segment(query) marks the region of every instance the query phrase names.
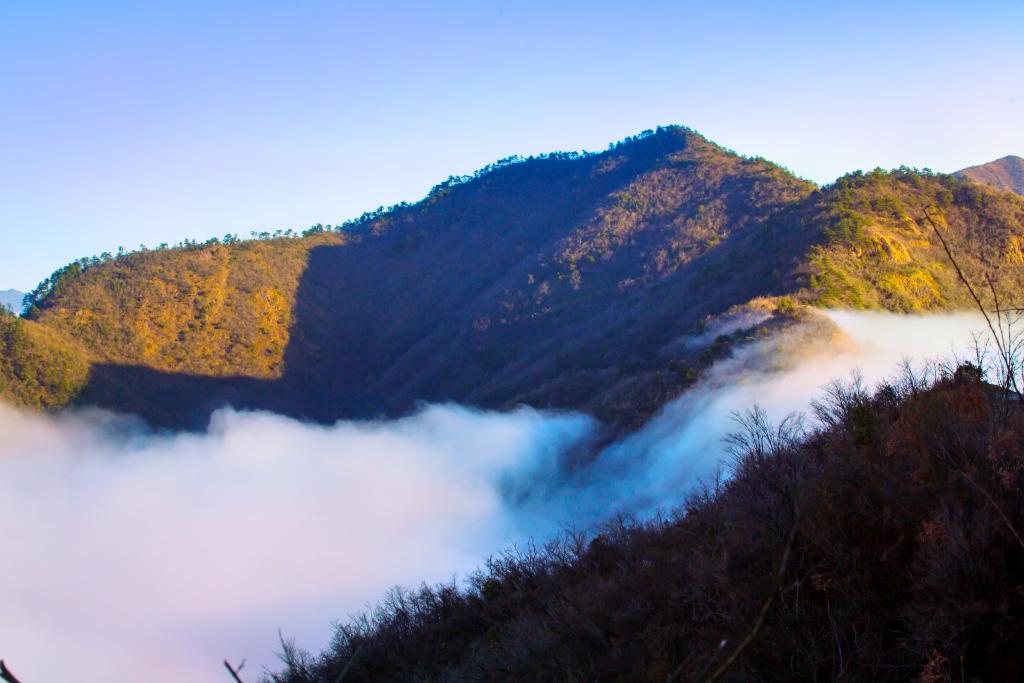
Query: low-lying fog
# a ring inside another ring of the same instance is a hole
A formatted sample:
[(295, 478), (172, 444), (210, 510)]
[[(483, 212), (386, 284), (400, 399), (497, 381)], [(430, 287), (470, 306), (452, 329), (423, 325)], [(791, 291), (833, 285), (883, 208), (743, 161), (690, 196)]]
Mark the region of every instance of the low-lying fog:
[(698, 388), (669, 406), (642, 431), (606, 449), (589, 468), (564, 481), (561, 456), (594, 435), (596, 427), (587, 417), (522, 410), (507, 414), (480, 412), (450, 405), (430, 406), (406, 420), (318, 428), (271, 414), (220, 412), (206, 435), (145, 436), (130, 423), (99, 412), (49, 418), (0, 408), (0, 654), (24, 683), (71, 680), (124, 683), (155, 679), (224, 682), (223, 659), (249, 660), (242, 677), (255, 682), (262, 666), (273, 666), (279, 628), (307, 649), (318, 650), (329, 642), (331, 621), (358, 611), (396, 584), (411, 585), (462, 576), (507, 544), (597, 522), (615, 511), (644, 512), (678, 503), (695, 481), (710, 474), (723, 457), (722, 438), (731, 428), (730, 413), (760, 403), (775, 419), (806, 407), (821, 385), (858, 367), (870, 382), (893, 373), (902, 359), (946, 358), (971, 344), (971, 333), (983, 329), (979, 318), (969, 315), (910, 317), (837, 312), (831, 316), (853, 342), (808, 350), (780, 369), (768, 342), (720, 365)]

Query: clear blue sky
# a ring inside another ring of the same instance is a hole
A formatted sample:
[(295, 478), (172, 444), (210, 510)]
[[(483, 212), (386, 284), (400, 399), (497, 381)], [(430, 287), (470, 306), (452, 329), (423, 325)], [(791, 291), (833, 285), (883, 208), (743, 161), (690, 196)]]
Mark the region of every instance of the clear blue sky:
[(552, 0), (451, 2), (201, 1), (152, 2), (0, 0), (0, 287), (29, 288), (54, 268), (75, 258), (125, 246), (341, 221), (379, 205), (421, 198), (434, 183), (508, 155), (605, 147), (609, 142), (660, 124), (682, 123), (741, 153), (766, 156), (817, 182), (827, 182), (849, 170), (906, 164), (948, 171), (1024, 150), (1024, 2), (1017, 0), (878, 2), (556, 2)]

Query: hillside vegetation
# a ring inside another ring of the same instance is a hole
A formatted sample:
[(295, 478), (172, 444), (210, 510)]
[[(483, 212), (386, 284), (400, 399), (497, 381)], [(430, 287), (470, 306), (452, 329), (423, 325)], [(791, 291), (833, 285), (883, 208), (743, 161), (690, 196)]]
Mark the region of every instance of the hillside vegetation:
[(337, 229), (316, 228), (304, 236), (239, 242), (236, 238), (81, 261), (57, 272), (33, 293), (29, 314), (39, 325), (74, 339), (84, 349), (93, 371), (77, 402), (137, 412), (160, 426), (203, 428), (211, 411), (226, 403), (323, 421), (407, 412), (419, 401), (454, 401), (499, 409), (519, 404), (587, 411), (618, 429), (634, 427), (687, 387), (708, 364), (737, 344), (791, 321), (802, 304), (912, 311), (954, 309), (968, 303), (923, 215), (929, 208), (973, 276), (1005, 264), (998, 285), (1008, 292), (1021, 292), (1024, 257), (1024, 199), (970, 182), (908, 170), (850, 175), (820, 190), (768, 161), (739, 157), (685, 128), (669, 127), (630, 138), (598, 154), (559, 154), (500, 162), (470, 177), (448, 179), (420, 202), (372, 212)]
[(41, 324), (75, 338), (89, 350), (92, 362), (146, 366), (154, 369), (200, 375), (274, 377), (281, 375), (299, 280), (306, 267), (310, 250), (321, 245), (342, 243), (341, 235), (327, 234), (301, 239), (283, 239), (208, 244), (132, 253), (57, 275), (51, 290), (38, 300), (32, 316)]
[(283, 656), (288, 669), (268, 679), (277, 683), (361, 682), (592, 681), (922, 681), (1018, 681), (1024, 674), (1019, 644), (1024, 636), (1024, 544), (1018, 534), (1024, 525), (1024, 410), (1001, 391), (981, 381), (977, 368), (966, 366), (932, 380), (909, 374), (871, 394), (858, 385), (832, 387), (815, 408), (823, 427), (806, 435), (794, 421), (772, 428), (757, 412), (747, 415), (733, 441), (735, 477), (727, 483), (713, 483), (690, 499), (679, 516), (642, 523), (617, 522), (590, 539), (576, 537), (494, 558), (464, 587), (449, 585), (394, 592), (366, 616), (339, 625), (333, 645), (319, 657), (309, 657), (287, 646)]
[(971, 307), (969, 299), (925, 214), (931, 215), (956, 251), (957, 260), (970, 280), (983, 283), (990, 274), (998, 291), (1009, 293), (1024, 292), (1024, 203), (1021, 198), (943, 175), (935, 175), (904, 169), (887, 173), (879, 171), (846, 176), (814, 196), (807, 207), (823, 238), (809, 253), (806, 268), (809, 275), (807, 301), (823, 307), (878, 308), (901, 312), (918, 312)]
[(65, 406), (79, 395), (87, 383), (89, 372), (89, 360), (84, 349), (62, 334), (42, 325), (18, 318), (4, 309), (0, 309), (0, 398), (14, 405), (35, 409), (51, 409)]

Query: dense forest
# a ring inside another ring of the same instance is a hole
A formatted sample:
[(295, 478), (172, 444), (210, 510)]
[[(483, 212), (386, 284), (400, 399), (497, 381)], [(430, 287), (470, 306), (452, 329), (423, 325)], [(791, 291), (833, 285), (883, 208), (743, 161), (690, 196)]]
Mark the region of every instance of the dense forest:
[[(918, 312), (961, 308), (971, 303), (947, 263), (926, 212), (955, 245), (967, 274), (999, 273), (998, 288), (1020, 292), (1024, 282), (1024, 264), (1024, 198), (968, 180), (911, 169), (851, 174), (819, 189), (766, 160), (740, 157), (679, 126), (631, 137), (603, 152), (505, 159), (471, 176), (449, 178), (421, 202), (383, 208), (337, 226), (237, 236), (82, 259), (54, 273), (27, 297), (27, 317), (52, 340), (75, 340), (63, 357), (89, 369), (88, 382), (76, 381), (44, 405), (97, 405), (140, 414), (156, 426), (203, 429), (212, 410), (229, 403), (320, 421), (402, 414), (421, 401), (453, 401), (499, 409), (519, 404), (586, 411), (617, 429), (633, 428), (683, 391), (708, 364), (734, 345), (793, 322), (801, 305)], [(13, 379), (3, 392), (17, 403), (38, 392)], [(729, 334), (708, 336), (707, 331), (725, 327)]]

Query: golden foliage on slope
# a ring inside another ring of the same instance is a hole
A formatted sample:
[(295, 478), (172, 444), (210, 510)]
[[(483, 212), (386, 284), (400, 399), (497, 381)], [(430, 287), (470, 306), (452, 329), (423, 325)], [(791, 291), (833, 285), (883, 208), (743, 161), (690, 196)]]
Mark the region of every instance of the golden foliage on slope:
[(155, 369), (201, 375), (223, 376), (236, 375), (268, 378), (281, 376), (297, 288), (311, 248), (326, 243), (339, 243), (344, 238), (334, 233), (304, 238), (241, 242), (229, 245), (215, 244), (185, 249), (162, 250), (133, 253), (85, 270), (67, 293), (49, 298), (37, 321), (77, 339), (89, 349), (94, 362), (149, 366)]
[(824, 307), (878, 308), (902, 312), (921, 312), (972, 306), (925, 214), (931, 215), (956, 250), (959, 263), (973, 281), (983, 284), (990, 275), (997, 290), (1009, 294), (1024, 292), (1024, 270), (1016, 265), (1024, 235), (1024, 199), (979, 185), (961, 182), (950, 176), (934, 175), (902, 169), (890, 173), (876, 172), (846, 176), (816, 195), (814, 205), (824, 240), (812, 249), (808, 257), (811, 302)]
[(56, 330), (0, 311), (0, 398), (15, 405), (36, 409), (51, 409), (66, 405), (85, 387), (89, 374), (89, 363), (85, 350)]

